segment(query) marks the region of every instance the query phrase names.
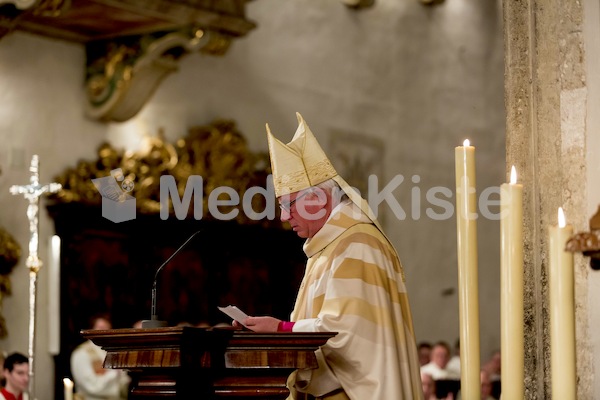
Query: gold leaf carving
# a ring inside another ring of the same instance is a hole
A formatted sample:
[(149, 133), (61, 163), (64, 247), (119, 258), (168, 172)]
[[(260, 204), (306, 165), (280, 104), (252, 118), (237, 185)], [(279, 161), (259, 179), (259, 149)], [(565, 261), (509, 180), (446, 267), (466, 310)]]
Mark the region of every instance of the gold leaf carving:
[[(270, 173), (270, 165), (267, 153), (254, 153), (249, 150), (245, 139), (231, 120), (217, 120), (209, 125), (190, 128), (187, 136), (172, 143), (166, 142), (160, 133), (158, 137), (148, 138), (144, 150), (134, 153), (126, 152), (116, 149), (107, 143), (102, 144), (97, 151), (98, 159), (90, 161), (79, 161), (76, 167), (68, 169), (54, 179), (62, 185), (62, 190), (49, 197), (59, 202), (74, 202), (97, 205), (101, 204), (101, 197), (91, 181), (95, 178), (109, 176), (112, 170), (121, 168), (126, 181), (134, 182), (133, 189), (129, 194), (136, 198), (136, 204), (139, 212), (147, 214), (157, 214), (160, 210), (160, 176), (165, 175), (172, 175), (177, 183), (180, 198), (183, 197), (188, 178), (193, 175), (203, 176), (204, 206), (203, 218), (212, 219), (208, 209), (208, 199), (213, 189), (223, 186), (231, 187), (238, 193), (241, 199), (249, 188), (258, 186), (265, 187), (267, 177)], [(241, 204), (235, 207), (240, 210), (236, 219), (238, 223), (256, 223), (281, 227), (279, 220), (253, 221), (246, 216)], [(260, 211), (265, 208), (265, 199), (261, 196), (254, 196), (252, 200), (253, 210)], [(234, 206), (220, 208), (221, 213), (226, 213)], [(189, 208), (188, 217), (193, 218), (193, 207)]]

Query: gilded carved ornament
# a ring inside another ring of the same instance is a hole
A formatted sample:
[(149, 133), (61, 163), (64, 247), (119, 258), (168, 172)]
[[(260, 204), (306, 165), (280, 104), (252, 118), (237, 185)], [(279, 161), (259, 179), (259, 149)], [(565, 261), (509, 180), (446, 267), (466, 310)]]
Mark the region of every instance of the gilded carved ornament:
[(6, 337), (8, 333), (5, 320), (2, 314), (2, 305), (4, 296), (11, 295), (12, 291), (10, 278), (9, 275), (14, 267), (17, 265), (21, 255), (21, 247), (8, 231), (0, 227), (0, 338)]
[(442, 3), (445, 1), (443, 0), (418, 0), (423, 4), (429, 6), (437, 5)]
[[(89, 161), (79, 161), (76, 167), (69, 168), (54, 179), (62, 185), (62, 190), (48, 198), (60, 203), (80, 203), (99, 206), (102, 198), (92, 183), (92, 179), (111, 175), (110, 171), (120, 167), (124, 175), (124, 180), (133, 182), (133, 189), (129, 194), (136, 198), (137, 211), (141, 214), (158, 214), (160, 210), (160, 176), (165, 175), (173, 175), (177, 184), (180, 198), (183, 198), (188, 178), (192, 175), (203, 176), (203, 219), (213, 218), (208, 211), (208, 198), (212, 190), (221, 186), (232, 187), (242, 198), (246, 190), (255, 186), (265, 187), (267, 177), (270, 173), (270, 164), (267, 153), (255, 153), (248, 150), (245, 138), (237, 130), (234, 122), (227, 120), (218, 120), (209, 125), (190, 128), (188, 135), (172, 143), (166, 142), (162, 136), (146, 138), (146, 145), (144, 149), (136, 153), (119, 150), (106, 143), (99, 146), (97, 159)], [(267, 226), (281, 227), (282, 225), (277, 218), (273, 220), (254, 221), (246, 217), (241, 204), (237, 207), (240, 211), (235, 219), (239, 224), (261, 224)], [(265, 199), (261, 196), (254, 196), (252, 205), (255, 210), (265, 209)], [(193, 207), (190, 208), (187, 218), (193, 218)], [(227, 214), (233, 206), (229, 209), (223, 208), (222, 212)]]
[(600, 270), (600, 205), (595, 215), (591, 218), (589, 223), (590, 231), (577, 233), (570, 238), (566, 245), (566, 250), (572, 252), (580, 252), (585, 256), (589, 256), (591, 268), (595, 270)]
[[(244, 36), (257, 26), (245, 18), (245, 7), (249, 0), (213, 1), (183, 0), (0, 0), (0, 38), (16, 29), (20, 29), (47, 36), (84, 43), (88, 54), (85, 85), (87, 96), (86, 114), (91, 118), (102, 121), (125, 121), (136, 115), (168, 74), (177, 70), (178, 61), (185, 55), (197, 51), (213, 55), (224, 55), (235, 38)], [(350, 9), (363, 9), (372, 7), (376, 0), (341, 0)], [(427, 5), (440, 3), (444, 0), (418, 0)], [(127, 23), (134, 15), (133, 22)]]
[[(356, 9), (361, 9), (371, 7), (375, 4), (375, 0), (341, 0), (343, 4), (349, 8)], [(427, 5), (434, 5), (438, 4), (443, 3), (444, 0), (419, 0), (422, 4)]]
[(70, 6), (72, 0), (42, 0), (38, 1), (38, 5), (33, 9), (33, 14), (46, 17), (57, 17), (63, 14)]
[(30, 14), (45, 17), (58, 17), (71, 6), (71, 0), (0, 0), (0, 38), (10, 33), (16, 29), (19, 21), (24, 15)]
[(158, 86), (167, 75), (177, 70), (179, 60), (185, 55), (194, 52), (215, 55), (224, 55), (234, 39), (247, 35), (257, 24), (245, 18), (245, 7), (250, 0), (211, 1), (189, 0), (0, 0), (0, 38), (16, 29), (53, 38), (76, 42), (85, 46), (87, 54), (86, 79), (85, 87), (88, 95), (86, 113), (90, 118), (103, 121), (124, 121), (134, 116), (150, 98)]
[(0, 5), (7, 4), (13, 4), (17, 9), (22, 10), (29, 9), (41, 1), (39, 0), (0, 0)]
[(357, 9), (370, 7), (374, 5), (375, 1), (376, 0), (342, 0), (342, 3), (348, 7), (348, 8)]
[(229, 47), (233, 37), (223, 33), (195, 27), (180, 31), (146, 35), (88, 45), (88, 62), (86, 84), (86, 89), (88, 100), (87, 113), (91, 118), (106, 121), (125, 121), (136, 115), (153, 93), (164, 78), (178, 69), (177, 63), (184, 55), (194, 52), (216, 55), (223, 55)]
[(12, 290), (11, 281), (9, 276), (13, 269), (19, 262), (21, 255), (21, 248), (19, 244), (10, 233), (0, 226), (0, 338), (5, 338), (8, 334), (5, 318), (2, 314), (2, 308), (3, 298), (7, 295), (12, 295)]

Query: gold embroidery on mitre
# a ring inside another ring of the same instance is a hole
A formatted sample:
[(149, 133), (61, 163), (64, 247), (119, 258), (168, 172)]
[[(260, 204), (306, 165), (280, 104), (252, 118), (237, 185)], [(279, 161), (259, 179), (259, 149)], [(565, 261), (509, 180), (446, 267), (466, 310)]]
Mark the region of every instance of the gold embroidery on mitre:
[(293, 150), (273, 136), (271, 132), (268, 123), (266, 126), (273, 178), (276, 197), (286, 194), (296, 192), (305, 188), (310, 187), (310, 182), (306, 173), (301, 157)]
[(317, 185), (337, 175), (337, 173), (308, 126), (300, 114), (296, 112), (299, 125), (291, 142), (286, 145), (273, 136), (268, 125), (266, 126), (268, 139), (270, 156), (276, 196), (292, 193)]
[(336, 171), (329, 160), (325, 159), (313, 165), (306, 167), (311, 186), (317, 185), (337, 175)]
[(286, 194), (294, 193), (307, 188), (311, 186), (306, 175), (305, 171), (299, 171), (299, 172), (288, 174), (281, 176), (273, 175), (276, 198)]

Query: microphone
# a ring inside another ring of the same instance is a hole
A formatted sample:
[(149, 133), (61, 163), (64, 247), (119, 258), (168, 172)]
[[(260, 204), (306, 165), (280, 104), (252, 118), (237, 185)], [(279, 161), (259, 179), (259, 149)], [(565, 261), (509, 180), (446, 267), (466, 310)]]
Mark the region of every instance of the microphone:
[(156, 302), (157, 282), (158, 274), (180, 251), (186, 247), (186, 246), (201, 230), (194, 232), (156, 271), (154, 279), (152, 288), (151, 301), (151, 320), (142, 320), (142, 329), (152, 328), (165, 327), (167, 326), (167, 322), (158, 320), (156, 309)]

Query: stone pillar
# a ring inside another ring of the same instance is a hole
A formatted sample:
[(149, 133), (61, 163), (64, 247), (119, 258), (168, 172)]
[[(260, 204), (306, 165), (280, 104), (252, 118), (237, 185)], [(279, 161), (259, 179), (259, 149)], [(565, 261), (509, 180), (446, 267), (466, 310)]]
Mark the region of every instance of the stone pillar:
[[(587, 212), (586, 141), (586, 105), (588, 94), (586, 84), (585, 56), (583, 36), (583, 12), (580, 0), (503, 0), (505, 52), (505, 83), (507, 176), (511, 165), (515, 165), (524, 188), (525, 292), (525, 383), (526, 399), (551, 399), (551, 388), (548, 285), (548, 268), (547, 227), (557, 223), (557, 210), (561, 205), (565, 210), (567, 221), (578, 231), (587, 230), (589, 216)], [(576, 318), (578, 399), (591, 399), (592, 363), (588, 334), (587, 276), (590, 264), (580, 255), (576, 255), (575, 262)]]

